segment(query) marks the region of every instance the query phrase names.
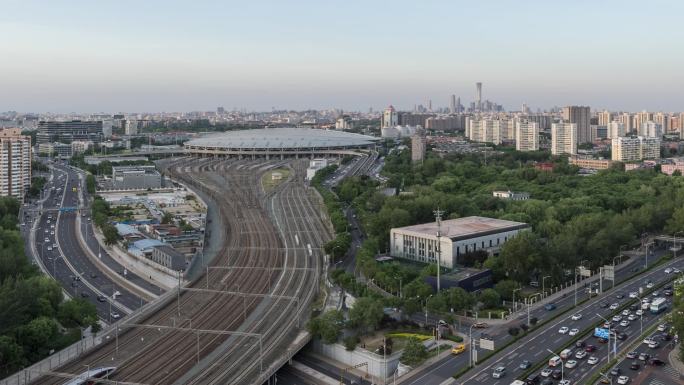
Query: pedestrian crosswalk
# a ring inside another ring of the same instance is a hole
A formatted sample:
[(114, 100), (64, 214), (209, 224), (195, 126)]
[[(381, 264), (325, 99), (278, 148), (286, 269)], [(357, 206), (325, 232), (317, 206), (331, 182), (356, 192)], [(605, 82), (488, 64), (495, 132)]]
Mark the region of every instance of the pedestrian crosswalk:
[(669, 365), (667, 365), (663, 367), (662, 372), (675, 379), (679, 379), (679, 374), (676, 369)]
[(653, 379), (647, 384), (650, 385), (672, 385), (669, 383), (667, 383), (659, 379)]

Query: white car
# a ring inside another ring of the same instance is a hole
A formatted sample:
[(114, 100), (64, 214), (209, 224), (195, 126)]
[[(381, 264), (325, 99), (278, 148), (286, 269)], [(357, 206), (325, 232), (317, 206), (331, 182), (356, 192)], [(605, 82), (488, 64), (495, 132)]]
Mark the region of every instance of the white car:
[(619, 304), (618, 303), (614, 303), (610, 305), (609, 308), (610, 310), (614, 310), (618, 308), (619, 306)]
[(628, 316), (630, 314), (630, 310), (629, 309), (625, 309), (622, 311), (622, 315), (624, 316)]
[(575, 328), (574, 328), (570, 330), (569, 329), (568, 335), (570, 336), (574, 336), (578, 334), (579, 333), (579, 329)]
[(586, 357), (587, 356), (587, 352), (584, 350), (580, 350), (575, 354), (575, 358), (580, 359), (582, 359)]
[(643, 310), (642, 309), (638, 309), (635, 313), (635, 315), (640, 316), (644, 315), (643, 314)]
[(493, 375), (492, 373), (493, 378), (501, 378), (505, 376), (505, 367), (501, 366), (500, 366), (495, 369), (494, 368)]
[(544, 377), (548, 377), (552, 374), (553, 370), (549, 368), (544, 368), (540, 373), (541, 376)]
[(630, 292), (629, 295), (630, 298), (636, 298), (638, 297), (638, 293), (636, 292)]
[(649, 290), (650, 289), (654, 287), (654, 284), (652, 282), (648, 282), (646, 286)]
[(571, 385), (571, 384), (570, 380), (566, 379), (564, 379), (560, 381), (558, 385)]
[(569, 360), (565, 362), (565, 367), (571, 369), (576, 367), (577, 365), (577, 361), (575, 360)]
[(50, 246), (48, 246), (47, 249), (48, 251), (52, 251), (52, 247)]
[(659, 347), (659, 345), (658, 341), (652, 340), (654, 341), (650, 341), (652, 342), (648, 344), (648, 346), (649, 348), (654, 349)]
[(679, 269), (675, 268), (673, 269), (673, 273), (678, 274), (682, 273), (681, 272)]
[(619, 325), (622, 327), (628, 327), (630, 323), (628, 322), (630, 321), (624, 320), (622, 321), (621, 321)]
[(619, 376), (617, 380), (617, 384), (624, 385), (628, 383), (629, 381), (629, 377), (625, 376)]
[(643, 340), (643, 343), (649, 345), (654, 342), (656, 341), (650, 337), (648, 337)]
[(650, 303), (642, 303), (641, 308), (643, 314), (643, 310), (648, 310), (650, 307)]
[(672, 268), (666, 268), (664, 271), (664, 273), (669, 274), (673, 272)]
[(568, 327), (561, 327), (558, 331), (558, 333), (563, 334), (564, 334), (568, 333), (569, 329)]
[(622, 316), (618, 315), (616, 315), (612, 318), (613, 322), (620, 322), (622, 320)]
[(660, 324), (657, 328), (658, 331), (661, 332), (665, 332), (667, 328), (667, 325), (665, 324)]
[(573, 314), (571, 318), (574, 321), (580, 320), (582, 317), (582, 315), (578, 313), (577, 314)]
[(119, 313), (113, 312), (110, 314), (113, 319), (117, 319), (120, 318), (120, 315), (118, 314)]
[(631, 314), (628, 316), (628, 320), (630, 321), (634, 321), (639, 318), (636, 314)]
[(595, 365), (596, 364), (600, 361), (599, 360), (596, 356), (592, 356), (588, 359), (587, 363), (591, 365)]

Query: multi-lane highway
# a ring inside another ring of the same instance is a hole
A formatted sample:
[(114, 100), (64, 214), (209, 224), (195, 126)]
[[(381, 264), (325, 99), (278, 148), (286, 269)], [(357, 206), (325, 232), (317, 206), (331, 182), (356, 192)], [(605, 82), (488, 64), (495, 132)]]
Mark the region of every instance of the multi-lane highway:
[(79, 207), (79, 202), (74, 190), (78, 191), (81, 187), (79, 178), (75, 175), (67, 173), (63, 168), (52, 168), (52, 174), (45, 188), (45, 199), (41, 202), (37, 202), (32, 206), (23, 208), (25, 212), (36, 212), (35, 221), (26, 225), (29, 234), (27, 248), (34, 251), (47, 272), (58, 280), (69, 295), (86, 299), (95, 303), (100, 318), (106, 322), (111, 322), (142, 305), (140, 299), (112, 281), (99, 271), (88, 258), (78, 242), (75, 230), (75, 218), (78, 213), (59, 211), (64, 207)]
[[(634, 300), (629, 298), (628, 293), (639, 292), (639, 288), (646, 286), (645, 281), (651, 281), (656, 285), (664, 283), (673, 279), (672, 274), (664, 274), (663, 270), (668, 267), (684, 268), (684, 260), (680, 259), (668, 262), (663, 266), (631, 279), (613, 290), (593, 299), (582, 305), (578, 306), (576, 310), (550, 322), (496, 355), (493, 359), (486, 361), (484, 365), (476, 367), (463, 376), (460, 380), (464, 384), (490, 384), (494, 385), (510, 383), (515, 377), (523, 373), (519, 367), (522, 361), (527, 360), (533, 363), (543, 362), (550, 354), (547, 349), (557, 352), (566, 347), (573, 337), (567, 334), (562, 334), (558, 332), (561, 327), (576, 328), (581, 331), (591, 329), (601, 321), (599, 315), (606, 318), (611, 317), (615, 311), (604, 305), (616, 303), (619, 305)], [(493, 379), (492, 374), (496, 367), (504, 367), (507, 374), (503, 379)], [(572, 315), (577, 313), (582, 314), (582, 318), (578, 320), (571, 320)], [(616, 296), (619, 291), (625, 297), (619, 300)], [(596, 356), (600, 359), (606, 360), (605, 356)], [(636, 324), (629, 329), (631, 333)]]

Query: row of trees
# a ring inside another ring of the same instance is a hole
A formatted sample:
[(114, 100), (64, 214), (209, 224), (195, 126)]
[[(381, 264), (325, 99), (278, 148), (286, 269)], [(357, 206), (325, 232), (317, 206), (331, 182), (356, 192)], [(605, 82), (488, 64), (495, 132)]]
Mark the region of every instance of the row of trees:
[(3, 310), (0, 314), (0, 376), (7, 375), (45, 357), (54, 349), (60, 349), (80, 339), (80, 328), (92, 326), (97, 330), (97, 317), (94, 305), (81, 299), (64, 300), (61, 286), (52, 279), (40, 274), (39, 270), (30, 263), (24, 252), (23, 241), (17, 229), (17, 220), (20, 204), (15, 198), (0, 198), (0, 306)]
[(120, 238), (120, 237), (116, 228), (110, 221), (110, 216), (113, 215), (108, 202), (107, 202), (99, 196), (95, 196), (91, 208), (93, 221), (102, 231), (107, 245), (111, 245), (117, 242)]

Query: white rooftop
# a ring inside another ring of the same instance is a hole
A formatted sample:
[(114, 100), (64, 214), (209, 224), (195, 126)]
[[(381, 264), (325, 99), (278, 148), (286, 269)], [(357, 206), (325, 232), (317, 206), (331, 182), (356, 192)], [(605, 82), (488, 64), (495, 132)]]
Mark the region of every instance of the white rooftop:
[(234, 148), (280, 149), (285, 148), (354, 147), (358, 147), (370, 145), (376, 142), (379, 138), (353, 133), (333, 130), (328, 130), (304, 128), (267, 128), (263, 129), (238, 130), (206, 135), (186, 142), (185, 146), (198, 146)]
[[(467, 238), (484, 233), (494, 233), (530, 227), (525, 223), (478, 216), (471, 216), (455, 219), (447, 220), (443, 220), (441, 226), (441, 236), (451, 238)], [(403, 232), (411, 232), (436, 236), (438, 227), (436, 222), (415, 225), (398, 228), (392, 230), (400, 230)]]

